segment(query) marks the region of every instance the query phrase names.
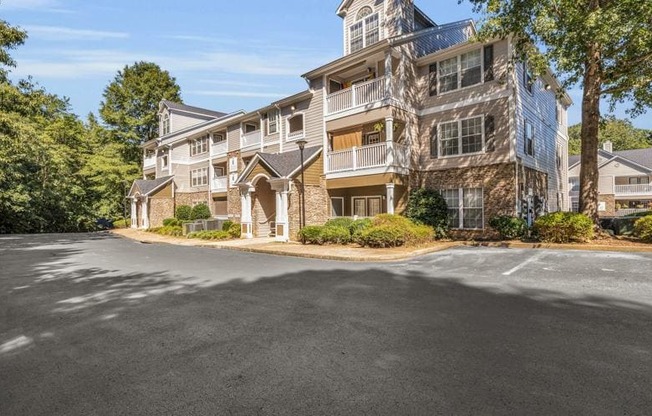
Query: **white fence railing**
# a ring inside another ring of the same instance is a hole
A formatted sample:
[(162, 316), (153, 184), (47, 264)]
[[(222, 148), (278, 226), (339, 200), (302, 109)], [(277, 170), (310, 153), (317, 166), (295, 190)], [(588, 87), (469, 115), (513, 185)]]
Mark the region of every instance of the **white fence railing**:
[(385, 99), (387, 95), (385, 84), (385, 78), (378, 78), (373, 80), (358, 84), (351, 87), (331, 94), (327, 96), (327, 114), (332, 114), (352, 108), (373, 103)]
[(242, 134), (241, 139), (241, 147), (244, 148), (251, 147), (256, 145), (260, 146), (262, 138), (261, 130), (256, 130), (256, 131), (244, 134)]
[(145, 169), (155, 167), (156, 165), (156, 157), (152, 157), (148, 158), (144, 158), (143, 165), (143, 166)]
[(616, 215), (617, 217), (621, 217), (637, 213), (651, 211), (651, 209), (647, 208), (637, 208), (635, 209), (621, 209), (616, 211)]
[(387, 166), (392, 166), (409, 167), (410, 157), (408, 146), (391, 142), (385, 142), (371, 145), (330, 152), (327, 157), (327, 171), (331, 173), (347, 171), (352, 171)]
[(212, 154), (215, 155), (219, 155), (227, 153), (228, 148), (227, 143), (227, 141), (221, 141), (223, 142), (219, 142), (212, 145)]
[(615, 193), (622, 195), (645, 194), (652, 194), (652, 184), (634, 184), (630, 185), (615, 185)]
[(221, 177), (217, 177), (212, 179), (211, 184), (211, 190), (214, 191), (223, 191), (227, 190), (228, 182), (228, 178), (227, 176), (223, 176)]

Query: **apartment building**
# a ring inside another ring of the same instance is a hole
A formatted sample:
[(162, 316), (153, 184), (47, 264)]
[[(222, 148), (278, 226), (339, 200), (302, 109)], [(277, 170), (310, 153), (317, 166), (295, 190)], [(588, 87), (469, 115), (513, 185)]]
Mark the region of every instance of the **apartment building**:
[[(214, 215), (240, 222), (244, 238), (275, 235), (280, 242), (294, 238), (300, 226), (302, 199), (306, 206), (305, 224), (320, 224), (335, 216), (368, 217), (381, 213), (399, 213), (404, 210), (410, 190), (419, 186), (439, 190), (449, 205), (451, 228), (459, 235), (482, 236), (491, 233), (486, 224), (495, 215), (521, 215), (531, 221), (537, 214), (569, 208), (566, 111), (571, 102), (550, 74), (535, 80), (525, 62), (514, 65), (510, 38), (483, 43), (472, 41), (477, 30), (471, 20), (438, 25), (410, 0), (344, 0), (336, 11), (342, 19), (343, 56), (303, 75), (309, 89), (250, 112), (221, 113), (163, 101), (159, 109), (161, 136), (144, 145), (144, 178), (132, 186), (132, 227), (157, 226), (181, 204), (208, 203)], [(303, 170), (298, 143), (305, 143)]]
[[(602, 217), (619, 217), (652, 210), (652, 148), (621, 151), (613, 151), (613, 144), (606, 141), (598, 152), (599, 181), (598, 186), (599, 195), (598, 214)], [(572, 210), (578, 211), (579, 207), (581, 156), (570, 156), (569, 161), (569, 185)]]

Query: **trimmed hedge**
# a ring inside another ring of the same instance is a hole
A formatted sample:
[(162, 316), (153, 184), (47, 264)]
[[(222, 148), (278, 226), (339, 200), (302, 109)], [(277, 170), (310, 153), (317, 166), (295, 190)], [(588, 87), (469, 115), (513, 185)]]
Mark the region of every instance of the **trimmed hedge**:
[(191, 239), (212, 240), (227, 240), (233, 237), (226, 231), (218, 231), (212, 230), (214, 231), (203, 231), (190, 233), (187, 238)]
[(222, 231), (226, 231), (228, 232), (230, 228), (233, 224), (233, 221), (227, 220), (222, 225)]
[(182, 227), (178, 226), (163, 226), (165, 227), (151, 228), (146, 231), (161, 235), (178, 237), (182, 236)]
[(592, 220), (584, 214), (572, 212), (555, 212), (543, 216), (536, 219), (534, 225), (534, 231), (540, 240), (545, 242), (556, 243), (585, 242), (593, 238), (594, 234), (594, 225)]
[(634, 226), (634, 235), (640, 239), (645, 242), (652, 243), (652, 214), (644, 217), (637, 220)]
[(227, 231), (232, 238), (237, 239), (241, 237), (241, 225), (238, 223), (234, 223), (232, 222)]
[(411, 246), (423, 244), (431, 241), (435, 235), (435, 230), (429, 226), (415, 223), (409, 219), (398, 215), (386, 214), (382, 214), (373, 218), (371, 226), (359, 232), (355, 239), (357, 243), (363, 246), (376, 248), (397, 247), (405, 245)]
[(517, 217), (507, 216), (497, 216), (489, 219), (489, 226), (498, 232), (502, 240), (508, 240), (523, 237), (527, 229), (527, 222), (523, 219)]
[(298, 238), (305, 244), (314, 244), (319, 245), (323, 244), (323, 240), (322, 235), (324, 226), (305, 226), (300, 230), (298, 234)]
[(191, 211), (191, 220), (209, 219), (212, 218), (212, 213), (211, 215), (210, 209), (207, 204), (202, 203), (194, 206)]
[(356, 220), (352, 222), (349, 228), (352, 238), (355, 239), (357, 234), (358, 234), (364, 230), (372, 226), (372, 219), (370, 218), (362, 218)]
[(407, 218), (411, 219), (415, 224), (422, 224), (430, 226), (435, 230), (435, 234), (437, 238), (444, 238), (448, 235), (449, 227), (448, 208), (445, 200), (438, 191), (424, 188), (419, 188), (410, 193), (405, 214)]
[(122, 229), (130, 227), (131, 223), (131, 218), (126, 218), (126, 222), (124, 217), (117, 217), (113, 219), (112, 220), (112, 227), (116, 229)]
[(163, 226), (177, 226), (181, 227), (183, 222), (181, 220), (174, 218), (167, 218), (163, 220)]
[(187, 205), (180, 205), (176, 208), (175, 212), (175, 216), (178, 220), (183, 221), (190, 221), (192, 212), (192, 207), (191, 207)]

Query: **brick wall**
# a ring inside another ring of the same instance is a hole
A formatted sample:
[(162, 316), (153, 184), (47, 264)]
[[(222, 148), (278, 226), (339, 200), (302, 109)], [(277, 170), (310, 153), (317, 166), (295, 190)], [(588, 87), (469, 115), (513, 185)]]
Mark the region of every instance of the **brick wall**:
[(208, 193), (206, 192), (181, 193), (179, 193), (178, 191), (175, 195), (176, 206), (184, 205), (188, 205), (192, 207), (197, 202), (201, 202), (209, 204)]
[(158, 227), (162, 227), (164, 219), (174, 217), (174, 200), (171, 198), (166, 198), (164, 199), (151, 199), (149, 202), (149, 219), (151, 228)]
[[(324, 182), (319, 186), (306, 185), (306, 225), (323, 225), (329, 218), (329, 198)], [(289, 213), (289, 235), (291, 240), (296, 240), (298, 232), (300, 228), (300, 212), (301, 208), (300, 201), (300, 189), (301, 185), (299, 181), (294, 181), (291, 191), (288, 196), (289, 206), (288, 215)]]
[(605, 202), (606, 206), (606, 211), (599, 211), (597, 215), (607, 217), (612, 217), (616, 215), (616, 206), (615, 195), (609, 194), (599, 194), (599, 202)]

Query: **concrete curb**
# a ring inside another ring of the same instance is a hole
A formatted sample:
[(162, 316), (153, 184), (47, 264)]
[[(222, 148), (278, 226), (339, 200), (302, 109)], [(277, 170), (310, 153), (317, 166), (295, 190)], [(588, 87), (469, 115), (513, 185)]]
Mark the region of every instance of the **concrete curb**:
[(624, 252), (652, 252), (652, 245), (648, 246), (629, 246), (607, 245), (581, 244), (564, 244), (542, 243), (530, 243), (515, 241), (508, 241), (504, 242), (463, 242), (463, 246), (480, 247), (503, 248), (536, 249), (572, 250), (587, 251), (601, 251)]

